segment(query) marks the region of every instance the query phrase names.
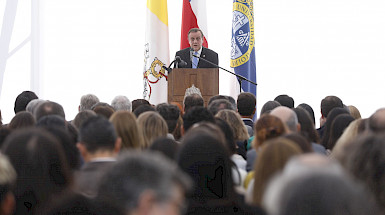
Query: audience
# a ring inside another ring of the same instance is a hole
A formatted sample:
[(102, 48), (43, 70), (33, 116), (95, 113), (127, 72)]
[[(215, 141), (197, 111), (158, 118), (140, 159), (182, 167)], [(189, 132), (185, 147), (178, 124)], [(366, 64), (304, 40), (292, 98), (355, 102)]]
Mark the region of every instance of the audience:
[[(294, 109), (294, 100), (285, 94), (263, 104), (259, 118), (254, 125), (256, 97), (249, 93), (240, 93), (236, 101), (230, 96), (219, 95), (211, 97), (207, 109), (198, 88), (193, 87), (186, 90), (183, 108), (173, 104), (163, 103), (153, 106), (145, 99), (136, 99), (132, 103), (124, 96), (116, 96), (110, 105), (102, 102), (93, 94), (82, 96), (78, 113), (73, 121), (67, 123), (63, 107), (59, 103), (39, 99), (32, 91), (24, 91), (16, 99), (14, 108), (15, 114), (10, 122), (3, 126), (0, 111), (0, 144), (2, 152), (0, 156), (0, 214), (137, 214), (146, 213), (169, 214), (265, 214), (263, 208), (272, 215), (303, 214), (385, 214), (384, 162), (385, 158), (385, 108), (380, 108), (367, 119), (362, 119), (357, 107), (344, 105), (337, 96), (327, 96), (321, 102), (321, 125), (318, 133), (315, 129), (315, 118), (313, 109), (304, 102)], [(323, 156), (331, 151), (331, 157)], [(8, 165), (5, 156), (10, 159)]]

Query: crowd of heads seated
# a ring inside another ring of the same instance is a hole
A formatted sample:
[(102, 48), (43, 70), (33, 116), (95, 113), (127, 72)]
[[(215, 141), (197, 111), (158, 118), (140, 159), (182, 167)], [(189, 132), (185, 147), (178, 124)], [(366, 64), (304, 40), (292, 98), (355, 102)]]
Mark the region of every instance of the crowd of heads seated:
[[(167, 103), (154, 105), (143, 99), (130, 100), (124, 96), (116, 96), (110, 104), (102, 102), (93, 94), (82, 96), (77, 115), (71, 122), (67, 122), (63, 107), (59, 103), (40, 99), (32, 92), (25, 91), (17, 97), (14, 108), (16, 113), (10, 122), (0, 128), (0, 144), (2, 153), (0, 157), (0, 214), (46, 214), (71, 213), (80, 208), (93, 214), (131, 214), (156, 212), (160, 214), (193, 214), (228, 213), (266, 214), (261, 208), (274, 215), (323, 213), (332, 214), (381, 214), (385, 212), (384, 170), (385, 108), (381, 108), (366, 119), (362, 119), (359, 110), (351, 105), (345, 106), (337, 96), (327, 96), (321, 102), (322, 140), (315, 128), (314, 110), (304, 102), (294, 109), (294, 100), (286, 95), (278, 96), (275, 100), (266, 102), (263, 106), (250, 136), (245, 121), (254, 117), (256, 102), (255, 96), (249, 93), (240, 93), (236, 101), (231, 97), (219, 94), (209, 99), (201, 96), (199, 89), (193, 86), (186, 91), (183, 107)], [(331, 151), (330, 159), (326, 154), (314, 155), (321, 142)], [(8, 156), (15, 175), (3, 160)], [(252, 145), (251, 149), (246, 148), (248, 143)]]

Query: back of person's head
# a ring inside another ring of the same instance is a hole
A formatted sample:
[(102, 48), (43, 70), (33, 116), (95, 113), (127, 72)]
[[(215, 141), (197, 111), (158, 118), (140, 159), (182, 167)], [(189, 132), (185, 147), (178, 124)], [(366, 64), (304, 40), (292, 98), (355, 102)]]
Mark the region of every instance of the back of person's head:
[(127, 149), (138, 149), (142, 147), (143, 143), (143, 139), (140, 132), (137, 124), (135, 115), (131, 112), (127, 111), (117, 111), (111, 116), (110, 121), (114, 126), (118, 136), (122, 139), (122, 150)]
[(112, 100), (111, 105), (114, 109), (116, 111), (121, 110), (132, 111), (132, 105), (130, 100), (125, 96), (119, 95), (121, 96), (117, 96)]
[(231, 175), (231, 167), (230, 154), (217, 134), (214, 134), (206, 129), (198, 126), (193, 128), (186, 133), (182, 141), (182, 146), (178, 155), (178, 163), (182, 170), (186, 172), (192, 178), (195, 183), (194, 191), (191, 198), (197, 201), (204, 202), (215, 199), (223, 199), (221, 200), (231, 199), (234, 197), (233, 182)]
[(57, 115), (65, 119), (65, 113), (63, 107), (59, 104), (55, 102), (50, 101), (46, 101), (38, 106), (35, 115), (36, 121), (38, 121), (41, 117), (49, 115)]
[(219, 111), (215, 116), (224, 120), (228, 123), (232, 130), (236, 141), (243, 141), (248, 139), (249, 137), (246, 127), (243, 122), (239, 114), (236, 112), (232, 110), (228, 110), (226, 109)]
[(61, 117), (57, 115), (47, 115), (42, 117), (37, 121), (36, 126), (39, 127), (45, 127), (43, 128), (52, 127), (56, 127), (61, 129), (64, 130), (66, 129), (66, 125), (67, 125), (66, 121)]
[(370, 132), (377, 133), (383, 133), (385, 130), (385, 108), (381, 108), (379, 109), (369, 117), (368, 122), (368, 128)]
[(371, 199), (370, 194), (359, 184), (354, 181), (346, 175), (327, 171), (310, 170), (302, 174), (298, 174), (294, 176), (285, 174), (275, 178), (268, 187), (263, 201), (265, 207), (269, 214), (282, 215), (306, 215), (321, 214), (336, 215), (347, 214), (351, 215), (370, 214), (379, 214), (377, 207)]
[(115, 144), (117, 140), (117, 135), (114, 127), (111, 122), (107, 121), (109, 120), (102, 116), (96, 116), (90, 118), (82, 124), (79, 130), (79, 142), (84, 145), (88, 152), (93, 153), (106, 150), (109, 151), (113, 151), (115, 147)]
[(263, 195), (268, 183), (273, 176), (283, 170), (287, 162), (294, 156), (299, 155), (303, 152), (300, 147), (290, 140), (283, 137), (275, 138), (269, 140), (262, 146), (260, 151), (258, 152), (258, 156), (255, 162), (254, 169), (254, 181), (253, 198), (252, 203), (255, 205), (260, 205), (262, 200)]
[(214, 116), (221, 110), (234, 110), (233, 107), (233, 105), (226, 99), (217, 99), (213, 101), (208, 105), (208, 109)]
[(125, 214), (131, 214), (135, 211), (147, 210), (161, 206), (173, 206), (182, 204), (185, 192), (191, 188), (191, 180), (178, 168), (176, 164), (157, 153), (145, 151), (140, 153), (128, 151), (122, 154), (113, 168), (107, 171), (101, 180), (98, 195), (98, 199), (117, 206), (125, 211)]
[(86, 94), (88, 95), (83, 95), (80, 100), (80, 102), (79, 111), (90, 110), (91, 110), (92, 106), (98, 103), (99, 103), (99, 98), (96, 96), (92, 94)]
[(210, 111), (206, 108), (199, 106), (198, 107), (194, 107), (183, 115), (183, 123), (184, 131), (187, 132), (192, 125), (196, 123), (204, 121), (209, 122), (214, 122), (214, 117)]
[(324, 118), (327, 118), (329, 114), (329, 112), (333, 109), (337, 107), (342, 108), (344, 107), (342, 100), (336, 96), (326, 96), (321, 102), (321, 113)]
[(297, 106), (297, 108), (301, 108), (307, 111), (308, 112), (310, 117), (312, 121), (314, 126), (315, 126), (315, 116), (313, 108), (309, 105), (305, 103), (301, 103), (301, 104)]
[(165, 103), (161, 103), (156, 106), (156, 110), (163, 118), (166, 122), (168, 127), (168, 133), (173, 133), (175, 130), (177, 126), (177, 122), (180, 116), (180, 112), (179, 108), (175, 105)]
[(147, 100), (143, 99), (136, 99), (132, 101), (132, 112), (134, 112), (139, 106), (143, 105), (147, 105), (151, 106), (149, 102)]
[(276, 116), (282, 120), (282, 121), (287, 127), (290, 133), (291, 132), (298, 132), (298, 119), (296, 113), (291, 109), (285, 106), (280, 106), (272, 110), (270, 114)]
[(302, 108), (297, 108), (299, 107), (293, 109), (293, 110), (296, 114), (298, 119), (298, 123), (299, 123), (301, 127), (301, 131), (300, 133), (310, 141), (314, 143), (319, 143), (320, 139), (318, 133), (315, 129), (313, 121), (312, 121), (310, 116), (306, 110)]
[(133, 112), (135, 115), (137, 119), (142, 113), (143, 113), (151, 111), (154, 112), (156, 111), (155, 108), (150, 105), (145, 104), (143, 105), (142, 105), (136, 108)]
[(152, 144), (155, 139), (162, 137), (166, 137), (168, 132), (168, 129), (166, 121), (164, 120), (160, 114), (154, 111), (150, 111), (142, 114), (137, 118), (137, 123), (143, 139), (143, 148), (147, 148)]
[(235, 154), (237, 152), (237, 148), (233, 131), (229, 124), (223, 119), (218, 117), (215, 117), (215, 125), (217, 125), (223, 133), (226, 140), (226, 144), (231, 154)]
[(333, 120), (339, 115), (344, 114), (349, 114), (349, 112), (344, 108), (335, 108), (328, 114), (328, 118), (324, 126), (325, 128), (323, 136), (321, 140), (321, 144), (326, 148), (327, 148), (327, 145), (330, 138), (332, 125)]
[(340, 114), (342, 115), (338, 115), (333, 121), (331, 125), (331, 130), (328, 143), (327, 144), (327, 149), (332, 150), (333, 150), (334, 147), (337, 141), (343, 133), (344, 131), (354, 119), (350, 114)]
[(227, 96), (223, 95), (217, 95), (210, 97), (210, 98), (207, 105), (209, 106), (210, 104), (216, 100), (220, 99), (224, 99), (227, 100)]
[[(37, 211), (42, 208), (44, 204), (49, 204), (52, 196), (60, 193), (70, 186), (71, 182), (71, 178), (62, 147), (56, 138), (43, 129), (33, 128), (23, 129), (12, 132), (4, 144), (2, 150), (9, 158), (17, 173), (17, 178), (15, 191), (16, 201), (16, 214), (25, 214), (29, 213), (36, 214), (40, 214)], [(27, 201), (28, 205), (25, 205)]]
[(176, 141), (167, 137), (163, 137), (156, 139), (149, 148), (149, 149), (153, 151), (157, 151), (161, 153), (166, 157), (172, 160), (176, 160), (176, 156), (180, 146)]
[(15, 208), (13, 207), (15, 206), (13, 190), (15, 185), (16, 179), (17, 177), (16, 172), (12, 165), (6, 156), (2, 154), (0, 154), (0, 213), (5, 215), (9, 215), (13, 214)]
[(314, 152), (312, 146), (311, 142), (307, 139), (301, 134), (297, 133), (291, 133), (283, 136), (285, 138), (290, 140), (298, 146), (299, 146), (303, 153), (310, 153)]
[(238, 113), (242, 116), (253, 116), (255, 112), (256, 101), (256, 97), (252, 93), (244, 92), (240, 94), (239, 93), (237, 100), (237, 107)]
[(256, 149), (261, 146), (267, 140), (278, 137), (287, 133), (287, 130), (281, 119), (275, 116), (268, 114), (264, 114), (259, 118), (255, 124), (254, 129), (255, 139), (254, 137), (253, 147)]
[(96, 106), (93, 110), (97, 115), (105, 117), (107, 119), (109, 119), (111, 116), (115, 111), (112, 107), (108, 106), (100, 105), (102, 106)]
[(6, 126), (0, 126), (0, 148), (1, 148), (3, 144), (6, 139), (10, 134), (12, 131), (11, 129)]
[(271, 111), (277, 107), (281, 106), (281, 104), (279, 102), (275, 101), (267, 101), (262, 107), (260, 112), (260, 116), (261, 116), (266, 113), (267, 114), (271, 112)]
[(349, 145), (359, 136), (363, 135), (366, 131), (362, 128), (365, 123), (366, 119), (359, 119), (352, 121), (349, 125), (344, 131), (343, 133), (337, 141), (334, 147), (333, 146), (332, 155), (333, 157), (337, 157), (341, 155), (341, 154), (345, 154), (345, 148)]
[(35, 116), (36, 110), (38, 106), (46, 101), (47, 100), (39, 99), (34, 99), (30, 101), (26, 107), (26, 111), (30, 112), (33, 116)]
[(355, 178), (364, 183), (368, 190), (370, 190), (374, 195), (383, 213), (385, 212), (385, 190), (382, 188), (385, 187), (385, 173), (384, 169), (385, 163), (385, 138), (384, 134), (370, 134), (368, 135), (364, 135), (357, 138), (350, 144), (346, 146), (345, 152), (336, 157), (341, 163)]
[(294, 108), (294, 99), (291, 97), (287, 95), (280, 95), (278, 96), (273, 100), (279, 102), (281, 105), (289, 108)]
[(357, 109), (358, 108), (352, 105), (348, 105), (350, 106), (347, 106), (349, 110), (351, 116), (355, 119), (361, 119), (361, 115), (359, 110)]
[(79, 129), (82, 123), (88, 119), (93, 116), (96, 116), (97, 115), (94, 111), (90, 110), (83, 110), (85, 111), (80, 111), (75, 117), (73, 121), (71, 123), (78, 129)]
[(190, 95), (185, 97), (183, 103), (184, 108), (184, 112), (187, 113), (191, 108), (196, 106), (200, 107), (204, 107), (204, 101), (202, 96), (198, 94), (192, 94)]
[(38, 99), (38, 97), (34, 92), (30, 91), (23, 91), (23, 92), (19, 94), (16, 98), (14, 106), (14, 110), (15, 114), (21, 111), (25, 111), (26, 109), (26, 107), (30, 101), (34, 99)]
[(21, 111), (17, 113), (16, 114), (8, 125), (8, 127), (12, 130), (23, 128), (32, 127), (35, 125), (36, 121), (32, 114), (26, 111)]

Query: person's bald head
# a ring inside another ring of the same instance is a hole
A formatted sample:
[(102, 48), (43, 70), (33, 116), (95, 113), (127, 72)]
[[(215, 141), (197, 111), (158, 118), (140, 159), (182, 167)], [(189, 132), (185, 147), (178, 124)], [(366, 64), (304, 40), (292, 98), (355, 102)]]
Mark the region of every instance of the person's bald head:
[(287, 127), (290, 133), (291, 132), (297, 132), (300, 130), (300, 126), (298, 123), (298, 119), (296, 113), (291, 109), (287, 107), (283, 106), (278, 106), (280, 107), (277, 107), (270, 112), (270, 114), (275, 116), (281, 119), (282, 121)]

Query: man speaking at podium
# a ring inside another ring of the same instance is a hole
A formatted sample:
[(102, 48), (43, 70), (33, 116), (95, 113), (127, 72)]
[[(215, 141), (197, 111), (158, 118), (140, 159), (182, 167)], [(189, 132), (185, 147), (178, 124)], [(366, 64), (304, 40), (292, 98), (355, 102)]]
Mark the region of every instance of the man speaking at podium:
[[(203, 34), (201, 30), (197, 28), (193, 28), (189, 30), (188, 35), (188, 39), (190, 46), (189, 48), (186, 48), (177, 52), (175, 56), (179, 56), (182, 60), (186, 62), (188, 64), (185, 66), (179, 65), (179, 68), (217, 68), (218, 62), (218, 54), (215, 52), (209, 49), (202, 46), (203, 42)], [(216, 65), (213, 65), (203, 60), (193, 56), (194, 55), (195, 55), (206, 60), (211, 62)]]

